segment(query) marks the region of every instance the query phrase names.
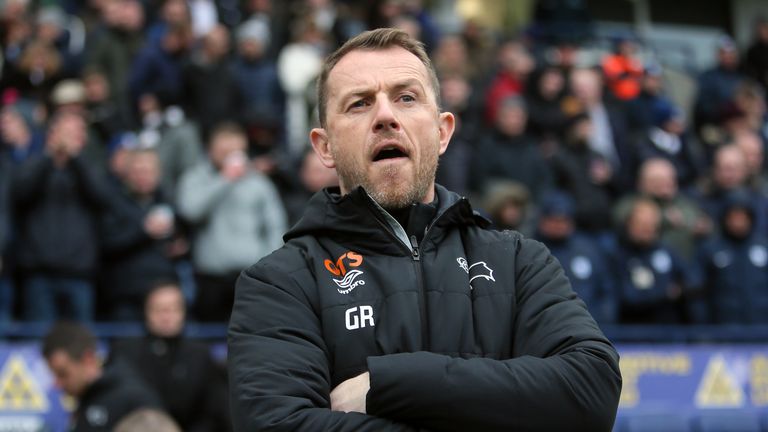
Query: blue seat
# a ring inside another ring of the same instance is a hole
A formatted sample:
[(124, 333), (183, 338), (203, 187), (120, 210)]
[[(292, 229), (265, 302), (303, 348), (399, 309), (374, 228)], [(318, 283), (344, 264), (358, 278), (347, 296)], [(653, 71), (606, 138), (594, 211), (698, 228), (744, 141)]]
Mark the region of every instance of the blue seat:
[(713, 410), (710, 412), (705, 412), (698, 415), (694, 422), (695, 427), (694, 432), (761, 432), (760, 417), (756, 412), (745, 410), (727, 410), (723, 411)]
[(660, 413), (658, 414), (641, 414), (628, 416), (622, 420), (618, 431), (625, 432), (691, 432), (689, 417), (674, 413)]

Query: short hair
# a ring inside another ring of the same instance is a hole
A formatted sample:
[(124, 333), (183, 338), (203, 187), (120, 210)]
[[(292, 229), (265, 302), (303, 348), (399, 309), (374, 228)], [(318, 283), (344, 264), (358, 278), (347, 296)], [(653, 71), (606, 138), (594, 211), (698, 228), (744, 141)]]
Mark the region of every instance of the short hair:
[(79, 323), (66, 321), (62, 321), (53, 325), (43, 340), (42, 349), (43, 357), (48, 358), (56, 352), (62, 350), (74, 359), (82, 359), (85, 353), (95, 351), (97, 346), (97, 340), (94, 334), (86, 327)]
[(347, 41), (339, 48), (325, 59), (317, 85), (317, 95), (319, 119), (321, 126), (326, 127), (326, 106), (328, 97), (327, 88), (327, 81), (331, 71), (344, 56), (355, 50), (363, 50), (374, 51), (394, 47), (400, 47), (415, 55), (425, 66), (430, 79), (436, 102), (439, 106), (440, 97), (439, 82), (435, 70), (425, 50), (423, 43), (413, 38), (403, 30), (392, 28), (381, 28), (364, 32)]
[(150, 285), (148, 290), (144, 298), (144, 303), (145, 307), (147, 306), (150, 298), (157, 292), (161, 290), (170, 288), (178, 291), (181, 295), (182, 299), (184, 298), (182, 289), (178, 280), (174, 278), (162, 278), (153, 281)]
[(141, 408), (133, 411), (121, 419), (115, 427), (113, 432), (142, 432), (146, 431), (161, 432), (181, 432), (180, 428), (169, 415), (162, 411), (156, 409), (146, 408)]
[(241, 136), (247, 139), (247, 135), (245, 130), (239, 123), (232, 121), (222, 121), (214, 126), (210, 134), (209, 140), (212, 141), (221, 135), (234, 135)]

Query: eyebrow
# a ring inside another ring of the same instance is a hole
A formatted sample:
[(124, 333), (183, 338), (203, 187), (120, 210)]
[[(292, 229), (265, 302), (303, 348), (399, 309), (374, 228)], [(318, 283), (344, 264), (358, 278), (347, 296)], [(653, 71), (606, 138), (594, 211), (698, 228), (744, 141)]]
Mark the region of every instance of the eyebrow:
[[(350, 99), (355, 99), (361, 97), (366, 97), (375, 92), (369, 88), (357, 88), (359, 89), (354, 89), (343, 95), (340, 100), (340, 106), (345, 106)], [(392, 86), (392, 91), (396, 92), (405, 89), (414, 87), (418, 89), (423, 93), (425, 93), (424, 87), (420, 81), (416, 79), (411, 78), (398, 82)]]

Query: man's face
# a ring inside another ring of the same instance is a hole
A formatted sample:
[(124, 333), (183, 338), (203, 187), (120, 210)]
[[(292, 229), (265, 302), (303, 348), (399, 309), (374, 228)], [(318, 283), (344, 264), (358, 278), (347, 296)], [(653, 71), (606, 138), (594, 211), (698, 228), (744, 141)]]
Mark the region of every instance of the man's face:
[(127, 178), (129, 186), (132, 191), (140, 195), (148, 195), (155, 192), (160, 182), (160, 165), (159, 160), (156, 154), (145, 152), (147, 153), (137, 153), (131, 156), (128, 167)]
[(728, 190), (735, 188), (743, 184), (747, 176), (747, 169), (745, 157), (739, 149), (735, 148), (725, 148), (716, 154), (714, 173), (714, 178), (715, 182), (721, 189)]
[(346, 193), (361, 185), (384, 208), (400, 208), (415, 202), (431, 202), (434, 197), (434, 179), (438, 158), (446, 149), (454, 128), (454, 116), (449, 113), (439, 113), (427, 70), (417, 57), (403, 48), (395, 47), (377, 51), (355, 50), (343, 57), (330, 72), (327, 84), (328, 97), (325, 129), (313, 129), (309, 137), (325, 166), (337, 168), (342, 193)]
[(639, 204), (634, 209), (632, 214), (627, 222), (627, 232), (631, 241), (637, 244), (647, 246), (651, 245), (658, 239), (661, 220), (659, 210), (654, 206), (643, 204)]
[(148, 300), (145, 307), (146, 325), (152, 334), (162, 337), (173, 337), (179, 335), (182, 330), (185, 318), (185, 309), (184, 300), (178, 288), (170, 285), (168, 288), (164, 288), (154, 291)]
[(60, 389), (66, 394), (73, 397), (80, 397), (92, 381), (90, 370), (93, 365), (89, 364), (91, 361), (89, 354), (85, 354), (82, 359), (75, 359), (63, 350), (57, 350), (50, 355), (47, 360), (49, 368), (54, 378), (55, 386)]

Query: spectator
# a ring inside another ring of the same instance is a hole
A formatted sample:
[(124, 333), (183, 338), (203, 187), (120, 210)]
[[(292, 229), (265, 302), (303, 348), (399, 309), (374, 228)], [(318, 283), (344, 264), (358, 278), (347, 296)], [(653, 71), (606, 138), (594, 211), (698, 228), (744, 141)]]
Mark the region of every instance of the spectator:
[(23, 98), (41, 101), (46, 100), (54, 85), (63, 78), (62, 59), (58, 52), (52, 47), (40, 40), (32, 40), (24, 45), (16, 63), (9, 65), (2, 78), (2, 88), (12, 87), (18, 90)]
[(56, 49), (62, 61), (62, 74), (67, 77), (73, 77), (79, 74), (82, 64), (85, 41), (85, 30), (80, 19), (68, 14), (58, 6), (54, 4), (44, 6), (39, 9), (35, 18), (35, 38)]
[(470, 182), (470, 165), (472, 157), (473, 141), (477, 133), (479, 120), (476, 115), (475, 103), (473, 99), (473, 89), (464, 77), (457, 75), (450, 75), (440, 78), (442, 105), (443, 109), (453, 113), (456, 120), (456, 126), (451, 145), (440, 158), (436, 179), (438, 183), (460, 194), (467, 194)]
[(636, 97), (628, 102), (628, 113), (627, 117), (629, 129), (633, 132), (644, 132), (654, 125), (654, 109), (661, 100), (668, 100), (664, 94), (663, 70), (660, 65), (653, 63), (646, 67), (642, 76), (640, 92)]
[[(284, 126), (285, 96), (278, 75), (276, 63), (266, 56), (266, 50), (269, 46), (271, 37), (266, 24), (260, 20), (250, 20), (241, 25), (236, 31), (237, 49), (237, 56), (233, 65), (236, 88), (240, 95), (242, 104), (241, 119), (247, 129), (262, 129), (270, 123), (276, 126), (277, 132), (276, 139), (282, 139)], [(259, 133), (254, 131), (248, 135)]]
[(184, 431), (195, 432), (222, 432), (231, 428), (222, 420), (228, 418), (226, 385), (221, 372), (212, 361), (209, 347), (202, 343), (185, 338), (183, 332), (185, 321), (185, 304), (181, 289), (177, 284), (169, 280), (159, 280), (147, 293), (144, 310), (146, 333), (145, 337), (118, 341), (113, 345), (111, 355), (115, 359), (124, 361), (135, 369), (148, 387), (158, 394), (167, 411)]
[(150, 24), (146, 32), (149, 45), (158, 45), (163, 38), (165, 33), (172, 28), (188, 28), (190, 31), (190, 38), (194, 38), (193, 29), (193, 23), (190, 8), (190, 4), (184, 0), (162, 0), (154, 2), (160, 6), (159, 13), (153, 10), (149, 17), (153, 18), (149, 20)]
[(701, 167), (694, 143), (691, 138), (686, 132), (686, 126), (682, 111), (664, 99), (658, 99), (652, 108), (653, 124), (639, 135), (636, 146), (638, 150), (640, 163), (646, 159), (659, 157), (669, 160), (675, 167), (678, 183), (685, 188), (692, 185), (699, 175)]
[(186, 251), (185, 241), (179, 232), (171, 202), (160, 188), (161, 170), (159, 159), (154, 150), (133, 150), (127, 157), (124, 184), (116, 184), (111, 193), (115, 203), (113, 210), (102, 218), (102, 240), (104, 255), (102, 286), (104, 300), (109, 312), (109, 319), (117, 321), (136, 321), (141, 319), (144, 299), (153, 282), (158, 279), (175, 277), (174, 259)]
[(687, 318), (683, 302), (688, 291), (692, 291), (696, 283), (694, 271), (685, 265), (671, 250), (660, 242), (661, 213), (656, 203), (646, 198), (639, 198), (632, 205), (621, 231), (617, 248), (611, 255), (613, 259), (613, 267), (616, 272), (617, 290), (620, 307), (619, 315), (621, 323), (671, 324), (684, 322)]
[(617, 226), (627, 218), (632, 206), (639, 196), (653, 200), (659, 207), (661, 214), (660, 239), (678, 255), (684, 259), (690, 261), (694, 259), (698, 240), (711, 232), (711, 221), (693, 200), (680, 193), (674, 166), (664, 158), (652, 158), (645, 161), (640, 167), (637, 194), (628, 196), (619, 201), (615, 209), (615, 219)]
[[(184, 87), (183, 96), (183, 106), (186, 113), (200, 126), (203, 139), (207, 138), (213, 126), (227, 119), (235, 118), (240, 111), (240, 89), (230, 61), (229, 31), (222, 25), (217, 25), (202, 38), (200, 48), (194, 53), (190, 62), (186, 64), (183, 70)], [(254, 81), (250, 86), (259, 86)]]
[(460, 76), (469, 82), (475, 84), (474, 80), (478, 78), (478, 73), (477, 66), (469, 61), (469, 57), (465, 40), (458, 35), (446, 35), (441, 38), (435, 51), (434, 58), (434, 63), (438, 77), (442, 78), (448, 76)]
[(182, 109), (175, 105), (170, 105), (158, 95), (152, 94), (145, 94), (139, 102), (139, 111), (141, 116), (143, 127), (139, 134), (140, 145), (149, 148), (155, 148), (160, 158), (161, 164), (162, 180), (161, 184), (165, 191), (173, 196), (176, 191), (179, 179), (183, 173), (201, 161), (203, 157), (203, 145), (197, 125), (186, 118)]
[(313, 112), (314, 102), (308, 96), (320, 72), (323, 59), (328, 48), (327, 36), (309, 17), (302, 17), (294, 24), (293, 31), (294, 36), (292, 42), (288, 44), (281, 50), (277, 59), (277, 71), (280, 84), (286, 95), (286, 116), (285, 120), (287, 151), (292, 157), (302, 154), (307, 145), (307, 138), (312, 120), (308, 114)]
[(558, 191), (547, 194), (541, 202), (537, 229), (535, 237), (546, 245), (562, 266), (574, 290), (586, 304), (590, 312), (598, 323), (611, 323), (616, 320), (617, 308), (615, 287), (606, 260), (598, 246), (586, 237), (579, 234), (575, 227), (573, 216), (575, 208), (572, 198), (567, 194)]
[(25, 45), (29, 42), (32, 34), (32, 24), (29, 18), (30, 12), (29, 8), (30, 2), (22, 0), (13, 0), (3, 2), (0, 6), (0, 35), (1, 41), (3, 62), (0, 66), (0, 88), (5, 88), (9, 87), (8, 78), (17, 66)]
[(637, 55), (638, 47), (637, 42), (631, 38), (626, 36), (618, 37), (614, 44), (614, 53), (605, 57), (602, 63), (603, 72), (606, 79), (606, 85), (614, 97), (620, 100), (625, 101), (631, 100), (637, 97), (640, 93), (643, 74), (643, 66)]
[(764, 169), (764, 160), (765, 154), (763, 142), (758, 134), (753, 132), (745, 132), (734, 137), (734, 144), (741, 150), (745, 157), (747, 169), (747, 183), (750, 188), (758, 192), (764, 196), (768, 196), (768, 177)]
[(764, 91), (768, 91), (768, 21), (764, 17), (760, 17), (755, 21), (754, 35), (753, 39), (746, 52), (744, 63), (745, 70), (747, 74), (761, 85)]
[(717, 42), (717, 64), (712, 68), (705, 71), (699, 76), (698, 85), (698, 93), (695, 105), (695, 116), (694, 121), (701, 134), (701, 128), (707, 125), (716, 124), (723, 111), (734, 97), (737, 86), (746, 78), (739, 68), (739, 55), (734, 41), (725, 35)]
[(704, 272), (705, 290), (712, 319), (716, 323), (730, 323), (751, 324), (768, 322), (768, 252), (768, 239), (754, 229), (755, 211), (750, 194), (744, 190), (734, 190), (728, 194), (728, 201), (725, 207), (722, 219), (718, 221), (722, 226), (719, 235), (711, 239), (702, 246), (700, 252), (700, 263)]
[(303, 213), (310, 198), (317, 192), (327, 187), (338, 185), (338, 179), (335, 169), (325, 167), (311, 148), (308, 148), (301, 162), (298, 174), (299, 184), (293, 185), (292, 189), (281, 194), (288, 216), (289, 225), (295, 224), (299, 219)]
[(147, 94), (155, 94), (168, 105), (174, 105), (180, 103), (182, 88), (182, 69), (187, 59), (188, 50), (192, 40), (191, 30), (188, 26), (178, 25), (163, 29), (158, 44), (147, 43), (142, 50), (131, 64), (128, 84), (131, 95), (132, 101), (136, 102)]
[(604, 101), (601, 76), (596, 70), (583, 68), (573, 70), (570, 77), (570, 85), (574, 98), (590, 118), (593, 130), (589, 137), (589, 147), (601, 155), (610, 163), (611, 171), (616, 174), (616, 182), (625, 191), (632, 187), (636, 168), (633, 153), (627, 142), (627, 124), (623, 111), (614, 105)]
[(126, 106), (118, 104), (113, 98), (109, 82), (102, 71), (95, 69), (90, 69), (83, 72), (84, 95), (87, 113), (88, 123), (100, 142), (105, 144), (110, 142), (117, 134), (132, 128), (132, 117)]
[(547, 66), (534, 73), (526, 90), (526, 99), (528, 104), (529, 120), (528, 127), (531, 134), (542, 140), (554, 143), (562, 137), (568, 124), (568, 114), (564, 108), (563, 104), (567, 91), (564, 73), (561, 69), (553, 66)]
[(42, 353), (53, 376), (55, 385), (68, 396), (76, 399), (77, 407), (72, 416), (69, 429), (74, 432), (109, 432), (126, 415), (140, 407), (159, 408), (159, 402), (155, 394), (132, 375), (125, 365), (116, 362), (104, 368), (99, 357), (96, 337), (83, 325), (70, 322), (59, 322), (52, 327), (45, 337), (42, 344)]
[(194, 226), (196, 232), (192, 251), (197, 277), (198, 292), (196, 314), (198, 319), (206, 321), (224, 321), (228, 319), (234, 297), (234, 284), (241, 270), (253, 260), (263, 257), (281, 245), (281, 238), (286, 229), (286, 216), (275, 188), (267, 178), (251, 169), (245, 151), (247, 143), (243, 130), (235, 124), (225, 123), (215, 128), (211, 135), (207, 160), (190, 169), (180, 180), (178, 192), (178, 207), (180, 214)]
[(494, 127), (490, 134), (481, 141), (472, 157), (472, 173), (470, 177), (471, 187), (474, 191), (483, 193), (488, 182), (501, 179), (514, 180), (523, 184), (530, 192), (533, 200), (537, 200), (543, 192), (552, 186), (552, 176), (537, 142), (530, 136), (525, 133), (527, 121), (525, 102), (521, 96), (513, 96), (504, 100), (499, 108)]
[(163, 412), (155, 409), (142, 408), (134, 411), (122, 419), (115, 427), (114, 432), (143, 432), (147, 431), (160, 432), (182, 432), (173, 419)]
[(523, 44), (519, 41), (511, 40), (501, 44), (497, 53), (498, 70), (491, 80), (490, 85), (486, 94), (485, 117), (487, 124), (495, 124), (498, 120), (497, 116), (503, 102), (510, 96), (522, 95), (525, 90), (527, 80), (535, 65), (534, 61)]
[(145, 22), (143, 6), (139, 0), (116, 0), (106, 2), (102, 11), (102, 20), (106, 28), (102, 31), (91, 35), (91, 46), (88, 50), (86, 70), (101, 70), (107, 80), (110, 91), (110, 100), (122, 109), (134, 109), (128, 90), (128, 81), (134, 60), (140, 51), (144, 43), (143, 27)]
[(577, 228), (594, 236), (603, 235), (611, 226), (611, 219), (610, 215), (613, 196), (618, 192), (613, 168), (603, 155), (589, 147), (589, 138), (593, 133), (593, 125), (589, 116), (582, 114), (570, 118), (563, 146), (550, 158), (549, 163), (553, 173), (555, 186), (571, 195), (575, 202), (574, 218)]
[(488, 187), (483, 200), (483, 209), (492, 222), (494, 230), (515, 230), (527, 236), (533, 235), (535, 228), (535, 216), (536, 212), (530, 199), (530, 195), (526, 187), (518, 182), (504, 180), (493, 183)]
[(765, 233), (768, 222), (767, 199), (757, 191), (749, 187), (749, 174), (746, 156), (738, 146), (728, 145), (719, 149), (715, 154), (711, 177), (696, 192), (700, 205), (713, 221), (718, 221), (722, 220), (727, 202), (727, 196), (730, 191), (745, 187), (750, 191), (755, 209), (755, 218), (753, 222), (757, 231)]
[(24, 319), (35, 321), (52, 321), (61, 315), (56, 300), (67, 301), (66, 316), (83, 321), (89, 321), (93, 315), (93, 291), (91, 281), (97, 263), (98, 251), (96, 224), (99, 215), (109, 204), (100, 183), (80, 155), (86, 142), (86, 127), (83, 117), (73, 112), (57, 113), (51, 120), (46, 141), (46, 154), (31, 158), (23, 163), (15, 173), (13, 192), (18, 220), (18, 262), (23, 275)]
[(88, 123), (88, 113), (86, 109), (86, 95), (85, 88), (81, 80), (74, 79), (65, 79), (56, 84), (50, 96), (50, 104), (54, 112), (71, 112), (78, 116), (82, 117), (86, 122), (86, 144), (81, 153), (81, 156), (85, 163), (98, 175), (102, 176), (106, 174), (106, 169), (107, 153), (105, 147), (99, 139), (96, 132), (92, 129)]

